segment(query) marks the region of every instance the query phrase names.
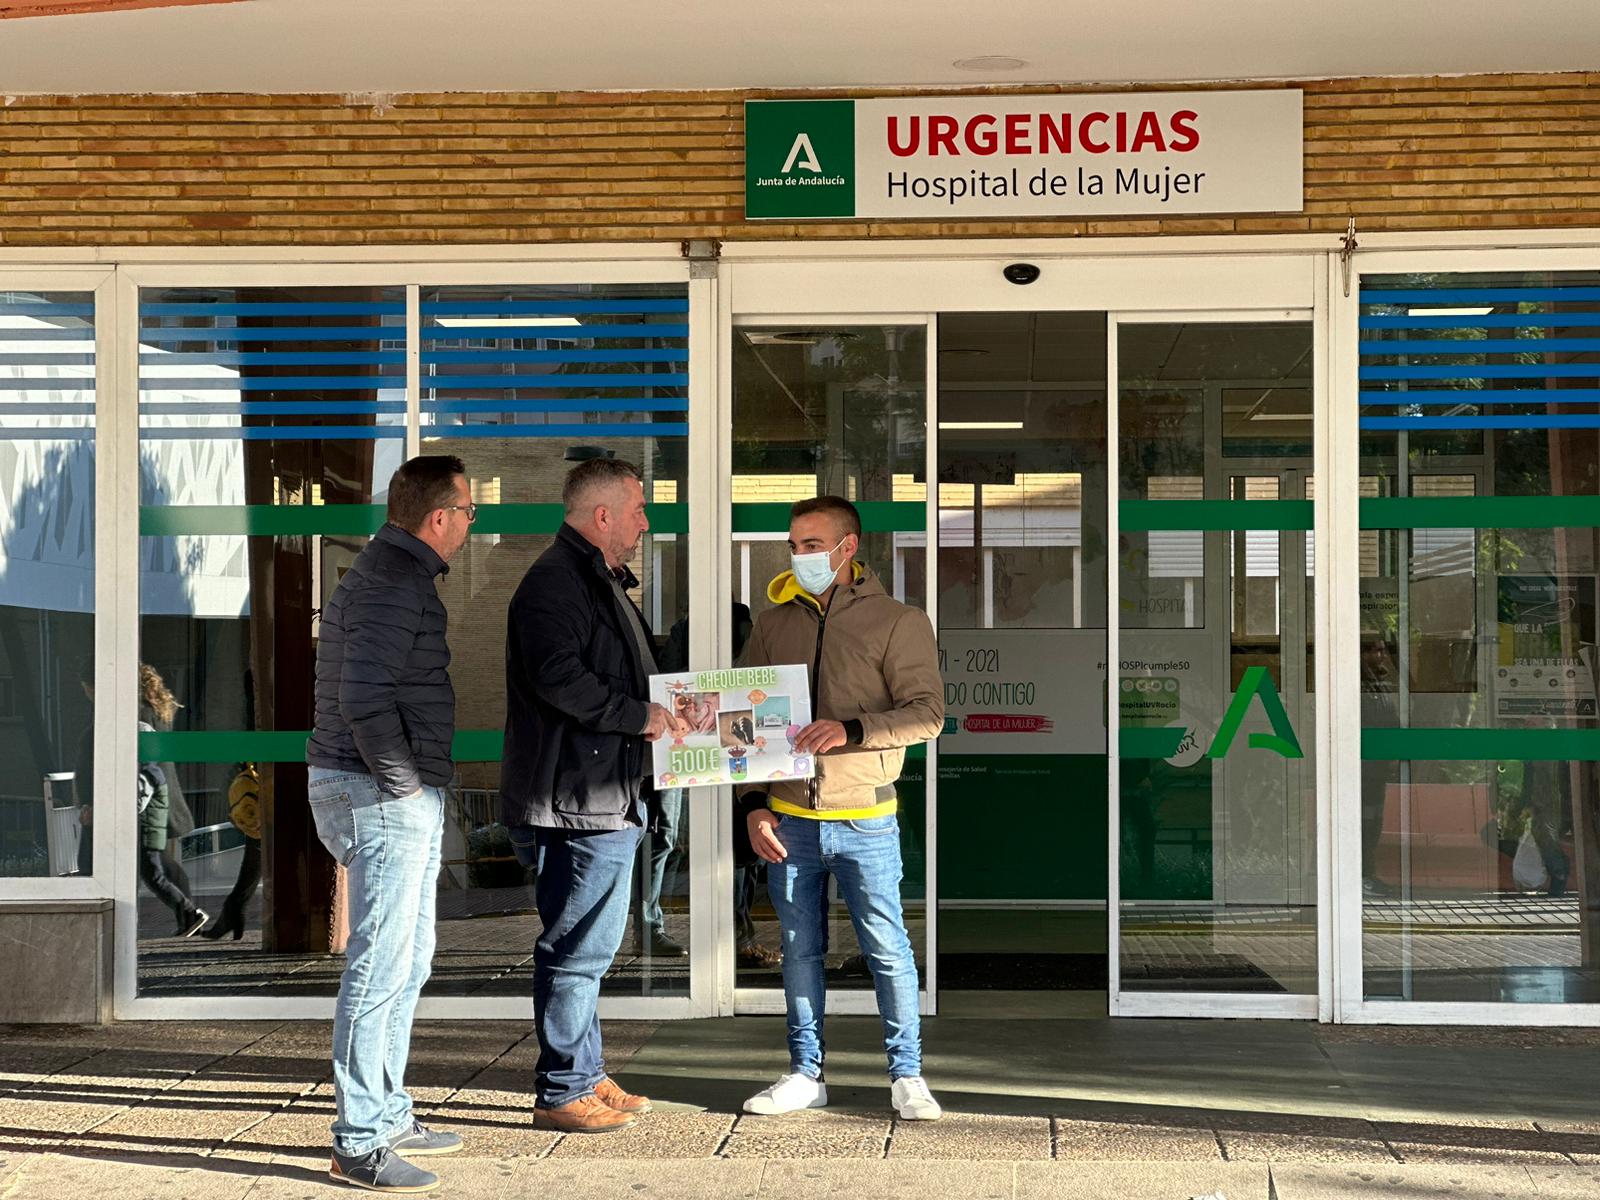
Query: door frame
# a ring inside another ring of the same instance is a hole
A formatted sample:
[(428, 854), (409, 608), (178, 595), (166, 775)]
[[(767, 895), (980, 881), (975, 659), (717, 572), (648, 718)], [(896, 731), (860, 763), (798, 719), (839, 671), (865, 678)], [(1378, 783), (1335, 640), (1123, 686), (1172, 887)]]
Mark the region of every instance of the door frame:
[[(119, 347), (113, 314), (115, 271), (108, 265), (11, 266), (0, 262), (0, 292), (90, 293), (94, 314), (93, 435), (89, 442), (94, 456), (94, 631), (95, 693), (101, 698), (95, 709), (94, 772), (100, 778), (129, 778), (131, 773), (115, 774), (123, 749), (132, 760), (138, 718), (132, 689), (124, 696), (117, 688), (114, 652), (126, 630), (119, 626), (116, 601), (124, 587), (109, 561), (117, 547), (137, 537), (135, 528), (123, 522), (129, 494), (137, 502), (137, 458), (132, 459), (134, 486), (127, 485), (125, 447), (133, 421), (125, 405), (118, 405), (114, 385)], [(137, 884), (130, 855), (108, 853), (91, 876), (0, 876), (0, 901), (39, 902), (114, 899), (129, 882)], [(137, 813), (128, 806), (109, 805), (102, 817), (105, 843), (120, 846), (137, 836)]]
[[(1041, 268), (1038, 280), (1025, 288), (1005, 281), (1001, 269), (1018, 257), (986, 242), (942, 242), (934, 255), (871, 246), (864, 254), (849, 253), (860, 246), (746, 246), (720, 263), (721, 364), (718, 382), (719, 482), (732, 478), (731, 351), (735, 325), (780, 322), (881, 324), (893, 321), (928, 321), (929, 454), (927, 480), (937, 480), (937, 315), (941, 312), (1105, 311), (1112, 320), (1263, 319), (1262, 314), (1286, 310), (1312, 322), (1314, 365), (1314, 474), (1329, 482), (1314, 499), (1316, 562), (1329, 563), (1328, 514), (1345, 490), (1329, 467), (1329, 290), (1337, 256), (1308, 246), (1277, 243), (1278, 253), (1241, 253), (1209, 245), (1206, 253), (1085, 253), (1069, 244), (1026, 243), (1029, 260)], [(1330, 700), (1327, 643), (1330, 570), (1319, 570), (1315, 578), (1316, 764), (1316, 868), (1318, 983), (1316, 996), (1272, 997), (1183, 993), (1143, 993), (1111, 1004), (1112, 1015), (1331, 1017), (1333, 1000)], [(718, 902), (717, 987), (721, 1012), (781, 1011), (780, 993), (735, 994), (731, 914)], [(929, 761), (927, 1011), (937, 1011), (937, 744), (931, 743)], [(719, 554), (716, 595), (733, 592), (730, 494), (714, 507)], [(1109, 897), (1116, 894), (1116, 723), (1108, 722)], [(732, 835), (731, 799), (718, 802), (719, 896), (728, 895), (720, 880)], [(875, 1012), (871, 992), (829, 996), (828, 1012)], [(1115, 340), (1108, 328), (1108, 443), (1115, 431)], [(1117, 571), (1108, 568), (1108, 655), (1114, 653)], [(1112, 453), (1108, 459), (1108, 546), (1118, 538)], [(720, 605), (716, 607), (718, 661), (731, 654), (731, 631)], [(929, 553), (930, 617), (936, 623), (937, 545)], [(938, 488), (928, 487), (928, 529), (938, 531)], [(1115, 905), (1107, 903), (1109, 951), (1116, 961)]]
[[(728, 358), (718, 391), (723, 452), (715, 478), (731, 481), (733, 473), (732, 437), (733, 409), (731, 357), (733, 341), (740, 327), (797, 324), (823, 328), (841, 326), (923, 326), (925, 333), (925, 526), (925, 611), (937, 631), (938, 570), (937, 403), (937, 314), (923, 311), (857, 313), (797, 311), (730, 314), (726, 351)], [(775, 1015), (787, 1010), (782, 988), (739, 988), (730, 904), (735, 811), (731, 788), (716, 788), (719, 825), (715, 830), (719, 867), (725, 863), (727, 884), (716, 893), (718, 996), (726, 996), (726, 1014)], [(922, 952), (925, 968), (919, 988), (919, 1012), (925, 1016), (937, 1015), (937, 874), (938, 740), (925, 742), (924, 862), (925, 920)], [(741, 581), (733, 560), (735, 545), (731, 519), (732, 501), (731, 484), (716, 508), (717, 530), (716, 596), (732, 596)], [(826, 993), (826, 1014), (875, 1015), (878, 1010), (874, 990), (833, 988)], [(716, 605), (716, 662), (732, 662), (732, 632), (726, 602)]]
[[(420, 289), (440, 285), (686, 284), (689, 302), (689, 474), (685, 489), (692, 512), (713, 509), (718, 488), (710, 470), (719, 328), (715, 278), (694, 272), (686, 258), (656, 249), (632, 255), (626, 247), (608, 254), (563, 247), (553, 253), (474, 260), (470, 254), (427, 257), (396, 253), (348, 263), (329, 258), (310, 261), (216, 261), (217, 255), (162, 255), (151, 261), (133, 253), (113, 268), (67, 268), (84, 279), (91, 270), (106, 276), (97, 293), (97, 695), (112, 697), (97, 707), (96, 773), (105, 778), (129, 778), (137, 759), (135, 708), (141, 595), (123, 581), (139, 576), (139, 290), (163, 287), (383, 286), (403, 289), (407, 298), (406, 455), (421, 452)], [(334, 995), (142, 996), (138, 994), (137, 879), (131, 857), (117, 853), (109, 882), (97, 874), (89, 886), (114, 898), (113, 1013), (118, 1020), (253, 1019), (328, 1019), (333, 1013)], [(687, 995), (602, 995), (598, 1005), (601, 1018), (655, 1020), (708, 1016), (716, 1013), (712, 951), (715, 941), (711, 870), (694, 870), (690, 882), (690, 979)], [(710, 571), (716, 554), (709, 538), (695, 536), (689, 542), (690, 655), (708, 656), (711, 630), (701, 614), (715, 611)], [(422, 996), (416, 1013), (421, 1020), (523, 1019), (527, 996)], [(688, 793), (690, 862), (714, 864), (712, 798), (702, 790)], [(117, 808), (115, 844), (126, 847), (138, 834), (133, 810)], [(19, 268), (0, 271), (0, 279), (26, 275), (36, 287), (55, 272)]]
[[(1425, 1024), (1524, 1027), (1600, 1027), (1600, 1003), (1369, 999), (1365, 995), (1361, 831), (1361, 692), (1352, 685), (1335, 697), (1335, 718), (1342, 773), (1334, 778), (1340, 791), (1336, 834), (1338, 885), (1332, 944), (1337, 967), (1334, 1021), (1356, 1024)], [(1338, 459), (1335, 465), (1355, 494), (1361, 474), (1359, 431), (1360, 301), (1363, 278), (1370, 275), (1542, 271), (1600, 271), (1600, 250), (1589, 233), (1573, 245), (1552, 244), (1519, 233), (1515, 239), (1462, 238), (1462, 244), (1411, 248), (1386, 240), (1354, 258), (1347, 288), (1330, 290), (1328, 307), (1334, 326), (1334, 375), (1341, 406), (1332, 416)], [(1355, 498), (1346, 512), (1333, 514), (1335, 530), (1329, 574), (1341, 581), (1338, 597), (1346, 601), (1341, 611), (1329, 614), (1334, 651), (1343, 662), (1356, 662), (1360, 645), (1359, 607), (1350, 602), (1359, 583), (1359, 522)]]

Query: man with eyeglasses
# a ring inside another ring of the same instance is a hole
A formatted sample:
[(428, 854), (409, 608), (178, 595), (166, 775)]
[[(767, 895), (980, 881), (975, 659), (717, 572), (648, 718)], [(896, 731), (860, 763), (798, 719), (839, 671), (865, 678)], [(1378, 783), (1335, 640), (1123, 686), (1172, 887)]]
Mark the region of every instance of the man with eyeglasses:
[(407, 1161), (409, 1156), (446, 1154), (462, 1148), (458, 1134), (429, 1130), (416, 1120), (403, 1081), (416, 1002), (430, 970), (435, 938), (435, 891), (441, 860), (445, 790), (453, 775), (454, 693), (448, 671), (447, 616), (434, 583), (466, 542), (475, 513), (462, 461), (452, 455), (413, 457), (389, 481), (386, 522), (354, 561), (323, 608), (317, 644), (314, 731), (307, 745), (309, 798), (320, 840), (346, 869), (349, 916), (347, 959), (335, 1007), (333, 1058), (336, 1105), (330, 1178), (371, 1191), (416, 1193), (435, 1189), (438, 1178)]

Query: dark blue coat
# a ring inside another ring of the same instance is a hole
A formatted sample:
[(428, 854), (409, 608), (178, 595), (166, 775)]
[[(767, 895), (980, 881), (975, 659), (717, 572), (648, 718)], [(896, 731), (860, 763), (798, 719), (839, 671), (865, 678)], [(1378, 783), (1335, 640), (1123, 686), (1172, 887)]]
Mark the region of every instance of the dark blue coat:
[(314, 732), (307, 746), (306, 762), (313, 766), (371, 774), (386, 796), (412, 796), (422, 784), (441, 787), (451, 781), (455, 697), (448, 671), (451, 656), (446, 641), (447, 613), (435, 587), (435, 578), (449, 569), (436, 552), (415, 535), (386, 523), (357, 557), (323, 608), (317, 645)]
[(646, 772), (647, 677), (657, 669), (654, 661), (642, 663), (601, 552), (565, 523), (551, 546), (530, 567), (511, 601), (508, 617), (506, 672), (507, 712), (500, 792), (502, 821), (507, 827), (532, 826), (578, 830), (614, 830), (641, 820), (642, 777)]

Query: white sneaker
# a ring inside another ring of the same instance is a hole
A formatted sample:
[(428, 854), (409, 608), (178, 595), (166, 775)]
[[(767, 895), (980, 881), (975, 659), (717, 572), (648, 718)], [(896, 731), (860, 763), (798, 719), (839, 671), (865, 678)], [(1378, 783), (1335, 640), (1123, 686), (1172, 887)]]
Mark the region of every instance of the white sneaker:
[(891, 1102), (902, 1120), (938, 1120), (943, 1113), (922, 1076), (897, 1078), (892, 1084)]
[(825, 1106), (828, 1101), (825, 1083), (799, 1073), (789, 1073), (782, 1075), (778, 1081), (744, 1103), (743, 1110), (748, 1113), (760, 1115), (776, 1115)]

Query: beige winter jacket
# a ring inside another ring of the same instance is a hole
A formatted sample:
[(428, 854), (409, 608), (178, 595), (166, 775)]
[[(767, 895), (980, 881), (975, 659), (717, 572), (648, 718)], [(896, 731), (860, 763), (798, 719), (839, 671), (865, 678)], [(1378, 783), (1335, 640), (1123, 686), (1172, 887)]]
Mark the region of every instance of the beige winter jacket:
[(835, 819), (861, 819), (895, 812), (895, 783), (901, 773), (905, 747), (937, 737), (944, 719), (943, 686), (933, 628), (925, 613), (891, 598), (870, 569), (856, 563), (854, 584), (835, 589), (828, 612), (786, 572), (772, 581), (767, 594), (775, 607), (758, 615), (740, 663), (745, 666), (805, 664), (811, 679), (813, 718), (860, 723), (860, 740), (818, 757), (816, 779), (752, 784), (739, 789), (741, 812), (757, 808), (765, 801), (774, 811), (791, 815)]

